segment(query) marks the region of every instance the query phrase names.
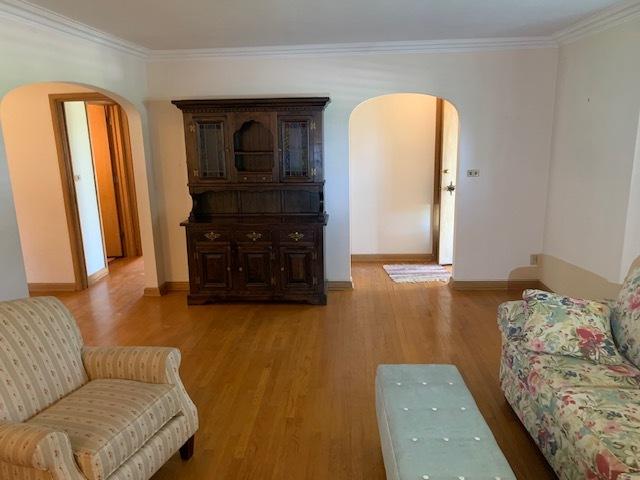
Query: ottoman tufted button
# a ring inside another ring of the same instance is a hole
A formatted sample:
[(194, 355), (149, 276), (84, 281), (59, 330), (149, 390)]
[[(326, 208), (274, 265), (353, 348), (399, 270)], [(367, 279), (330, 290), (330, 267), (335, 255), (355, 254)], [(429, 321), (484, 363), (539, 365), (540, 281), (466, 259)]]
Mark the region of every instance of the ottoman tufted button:
[(436, 407), (432, 407), (431, 410), (435, 412), (436, 411), (439, 409)]
[(403, 407), (403, 411), (409, 411), (409, 408), (405, 407)]
[(460, 410), (462, 411), (466, 411), (466, 407), (461, 407)]
[(414, 437), (410, 439), (412, 440), (410, 441), (414, 442), (418, 442), (418, 438), (416, 437)]
[(478, 436), (474, 437), (475, 442), (476, 441), (480, 441), (480, 437), (476, 437)]
[(430, 476), (428, 475), (422, 475), (421, 479), (422, 478), (424, 480), (429, 480), (430, 478)]
[(448, 442), (449, 440), (449, 438), (447, 437), (443, 437), (443, 441)]
[(427, 382), (423, 382), (425, 381), (421, 382), (423, 386), (424, 385), (427, 385)]
[(402, 382), (396, 382), (397, 387), (398, 386), (402, 386)]

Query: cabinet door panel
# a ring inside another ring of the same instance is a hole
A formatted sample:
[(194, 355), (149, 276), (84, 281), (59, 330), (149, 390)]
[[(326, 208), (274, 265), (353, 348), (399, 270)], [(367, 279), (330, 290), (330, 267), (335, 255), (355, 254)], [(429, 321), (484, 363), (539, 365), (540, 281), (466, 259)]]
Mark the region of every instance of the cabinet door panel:
[(198, 249), (197, 254), (199, 285), (200, 290), (208, 291), (225, 290), (231, 289), (232, 285), (231, 250), (229, 245), (216, 246)]
[(244, 246), (240, 245), (238, 248), (238, 269), (239, 287), (244, 289), (253, 290), (270, 290), (276, 282), (272, 275), (273, 250), (271, 245), (258, 245)]
[(317, 126), (312, 116), (304, 116), (283, 116), (279, 117), (279, 148), (281, 167), (281, 177), (283, 181), (294, 182), (305, 182), (312, 181), (315, 173), (313, 132)]
[(230, 150), (228, 144), (228, 123), (225, 116), (193, 116), (186, 126), (188, 142), (189, 172), (189, 179), (196, 182), (201, 181), (223, 181), (228, 179)]
[(281, 247), (280, 254), (282, 285), (285, 290), (309, 290), (314, 289), (317, 283), (314, 268), (315, 259), (314, 246), (301, 246), (297, 247)]

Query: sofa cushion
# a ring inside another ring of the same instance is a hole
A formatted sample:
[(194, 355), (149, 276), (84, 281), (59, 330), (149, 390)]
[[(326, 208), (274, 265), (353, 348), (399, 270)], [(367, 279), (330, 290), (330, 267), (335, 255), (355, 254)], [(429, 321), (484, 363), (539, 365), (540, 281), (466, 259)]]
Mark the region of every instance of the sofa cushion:
[(555, 396), (558, 391), (574, 387), (603, 388), (640, 389), (640, 370), (631, 364), (611, 365), (595, 364), (591, 362), (573, 357), (535, 353), (524, 348), (522, 342), (512, 342), (503, 346), (503, 362), (516, 376), (520, 385), (516, 387), (531, 400), (537, 415), (549, 414), (555, 407)]
[(77, 463), (84, 474), (90, 480), (104, 480), (149, 440), (164, 425), (179, 412), (179, 393), (174, 385), (162, 384), (152, 384), (126, 380), (111, 379), (91, 381), (32, 418), (27, 422), (63, 431), (68, 434)]
[(557, 420), (568, 440), (574, 444), (574, 449), (578, 454), (579, 461), (583, 468), (585, 478), (616, 479), (620, 473), (640, 473), (640, 389), (572, 388), (557, 393), (556, 398), (557, 406)]
[(523, 295), (526, 305), (526, 319), (523, 332), (526, 348), (534, 352), (562, 355), (585, 359), (598, 363), (609, 364), (621, 364), (625, 362), (618, 353), (610, 329), (610, 310), (608, 306), (597, 302), (566, 297), (538, 290), (527, 290)]
[(631, 271), (625, 280), (616, 302), (612, 319), (612, 328), (614, 337), (618, 345), (619, 350), (626, 358), (640, 368), (640, 268)]
[(60, 301), (52, 297), (39, 297), (12, 301), (0, 302), (0, 384), (2, 388), (0, 399), (0, 421), (22, 422), (81, 386), (88, 381), (81, 358), (82, 339), (74, 318)]

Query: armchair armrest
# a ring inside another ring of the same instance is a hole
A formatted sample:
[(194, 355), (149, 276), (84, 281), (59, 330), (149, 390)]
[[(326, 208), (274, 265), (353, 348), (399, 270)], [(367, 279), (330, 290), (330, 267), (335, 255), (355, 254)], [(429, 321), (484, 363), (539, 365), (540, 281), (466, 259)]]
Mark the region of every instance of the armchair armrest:
[(521, 337), (524, 324), (526, 320), (525, 302), (520, 300), (521, 301), (510, 301), (502, 303), (498, 308), (498, 325), (504, 339), (508, 340)]
[(181, 361), (180, 351), (176, 348), (164, 347), (83, 347), (82, 358), (87, 374), (91, 380), (100, 379), (118, 379), (131, 380), (149, 383), (160, 383), (173, 384), (177, 377), (179, 381), (178, 369)]
[(181, 355), (179, 349), (168, 347), (88, 347), (84, 346), (82, 352), (82, 358), (86, 372), (90, 380), (103, 379), (117, 379), (130, 380), (148, 383), (159, 383), (175, 385), (179, 393), (182, 413), (186, 418), (189, 432), (188, 436), (193, 435), (198, 427), (197, 409), (186, 391), (179, 374), (179, 368), (181, 361)]
[(57, 431), (41, 426), (24, 423), (1, 423), (0, 428), (0, 462), (4, 463), (0, 468), (0, 472), (11, 472), (11, 479), (32, 478), (32, 469), (49, 472), (54, 480), (86, 480), (77, 468), (69, 439), (66, 433)]

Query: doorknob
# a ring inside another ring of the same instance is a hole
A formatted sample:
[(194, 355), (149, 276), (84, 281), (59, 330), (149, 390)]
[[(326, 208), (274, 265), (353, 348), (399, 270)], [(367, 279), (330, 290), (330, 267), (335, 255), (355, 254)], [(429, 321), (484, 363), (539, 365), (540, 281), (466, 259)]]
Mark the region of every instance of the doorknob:
[(454, 184), (453, 186), (453, 182), (449, 182), (451, 183), (443, 189), (447, 191), (451, 194), (449, 195), (452, 195), (456, 188)]

